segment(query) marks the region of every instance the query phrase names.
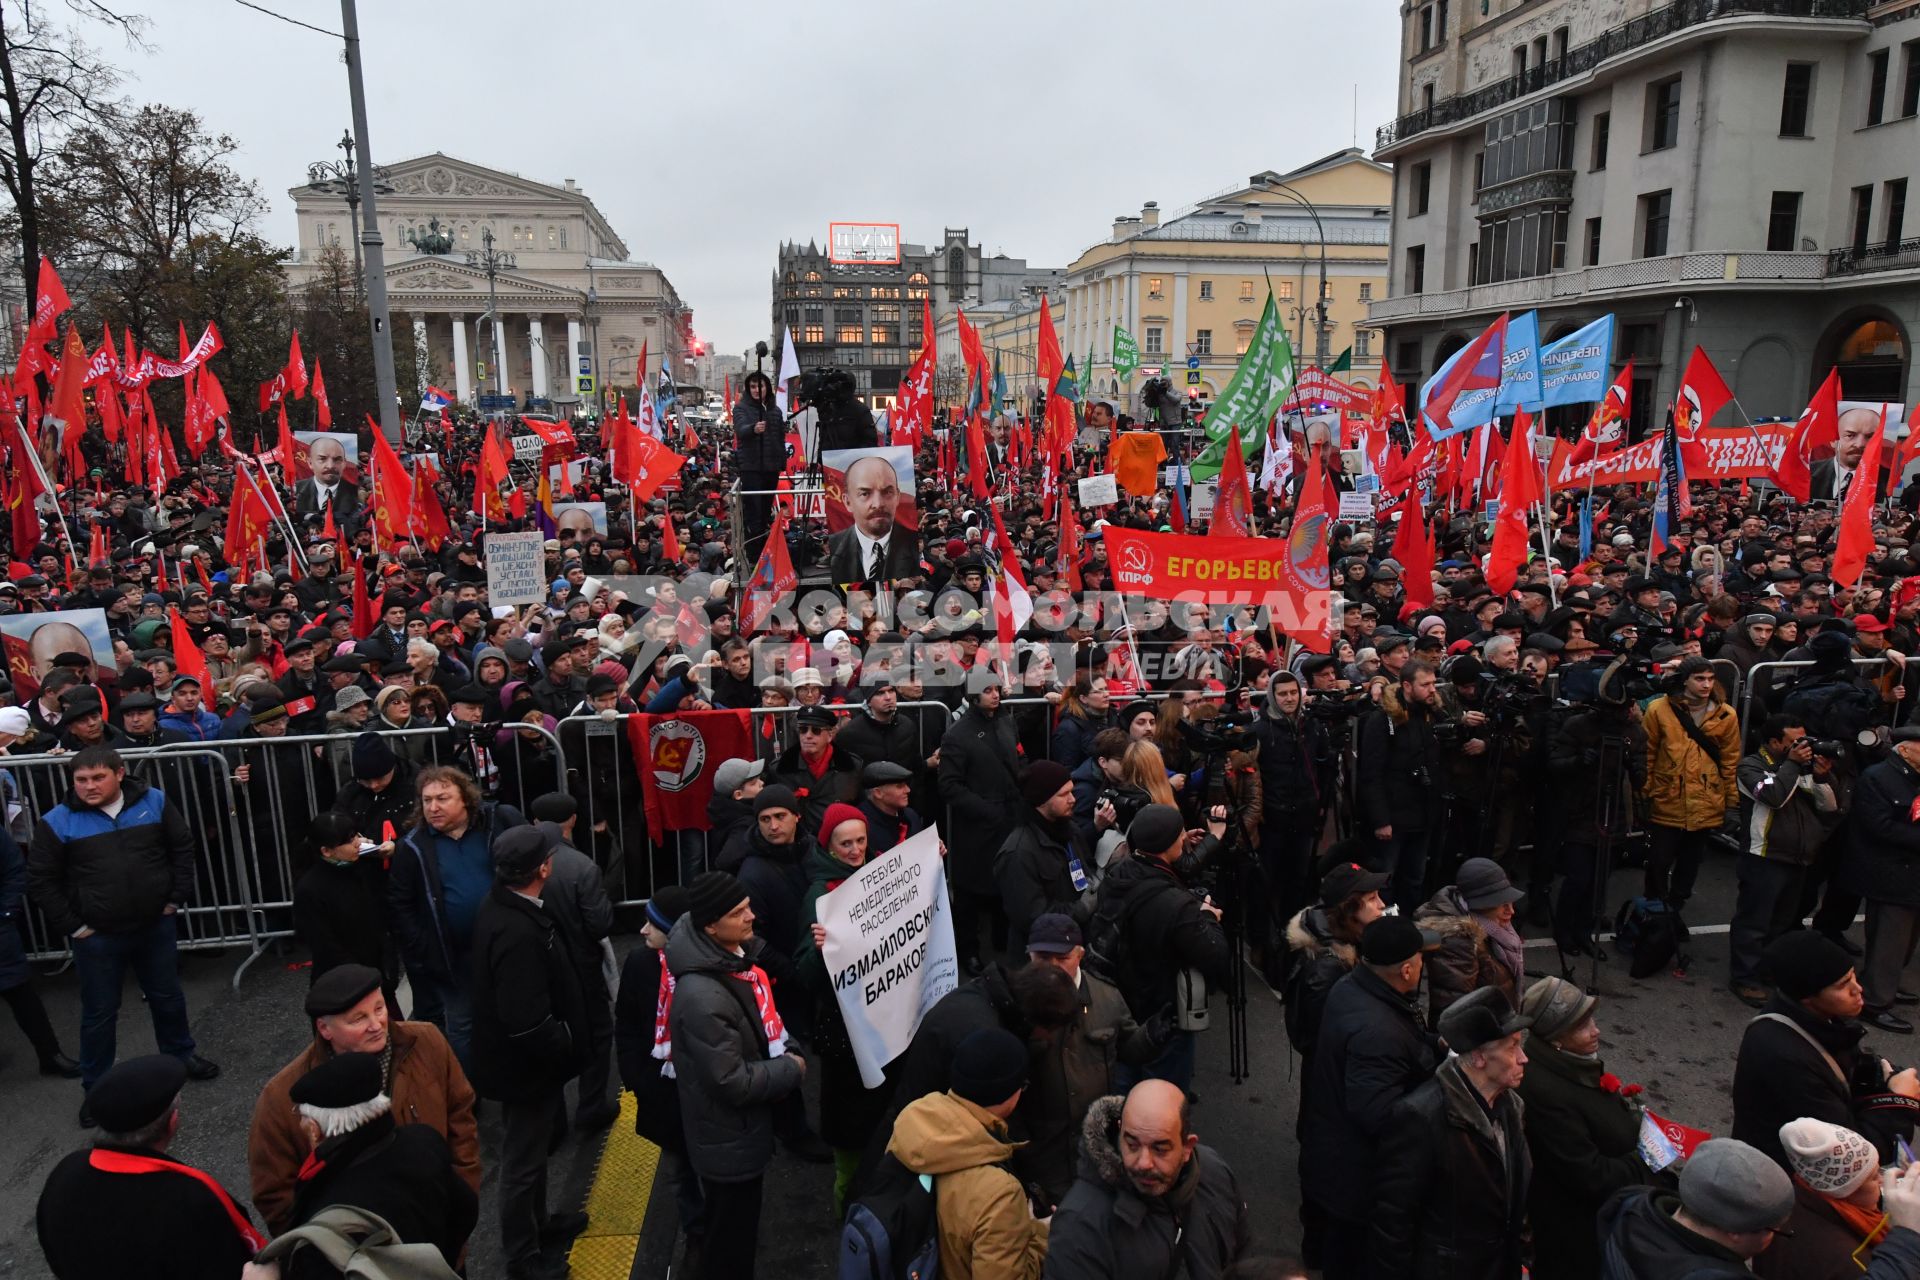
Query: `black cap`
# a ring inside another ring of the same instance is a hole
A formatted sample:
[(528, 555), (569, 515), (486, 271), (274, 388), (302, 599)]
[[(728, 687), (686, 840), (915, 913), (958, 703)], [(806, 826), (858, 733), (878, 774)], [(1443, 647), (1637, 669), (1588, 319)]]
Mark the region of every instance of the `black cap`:
[(454, 689), (450, 695), (450, 704), (484, 706), (492, 702), (492, 696), (480, 686), (470, 684)]
[(1019, 1038), (999, 1025), (975, 1030), (959, 1042), (952, 1053), (949, 1076), (951, 1090), (956, 1096), (983, 1107), (992, 1107), (1005, 1102), (1025, 1087), (1028, 1079), (1029, 1057), (1027, 1045)]
[(1150, 804), (1141, 809), (1128, 826), (1126, 836), (1129, 848), (1135, 855), (1150, 856), (1162, 854), (1175, 846), (1184, 837), (1185, 827), (1180, 811), (1172, 805)]
[(314, 648), (314, 643), (311, 639), (304, 636), (295, 636), (283, 644), (282, 648), (283, 654), (290, 656), (298, 652), (309, 651)]
[(1397, 915), (1386, 915), (1378, 918), (1366, 926), (1361, 936), (1361, 956), (1370, 965), (1386, 966), (1403, 964), (1417, 954), (1437, 950), (1441, 944), (1440, 936), (1433, 931), (1417, 926), (1408, 918)]
[(304, 1009), (309, 1018), (344, 1013), (383, 985), (382, 976), (377, 969), (365, 965), (345, 964), (329, 969), (314, 980), (305, 1000)]
[(837, 722), (837, 718), (832, 711), (822, 705), (802, 706), (795, 716), (796, 726), (833, 727)]
[(528, 882), (553, 853), (556, 844), (549, 833), (536, 826), (520, 826), (505, 831), (492, 842), (491, 853), (496, 880), (508, 885), (519, 885)]
[(1531, 1027), (1533, 1019), (1516, 1010), (1507, 995), (1497, 987), (1481, 987), (1458, 1000), (1440, 1014), (1437, 1030), (1454, 1053), (1465, 1054)]
[(913, 774), (906, 768), (890, 761), (880, 760), (867, 765), (862, 769), (860, 782), (863, 789), (894, 783), (911, 781)]
[(160, 706), (160, 701), (148, 692), (137, 692), (122, 696), (119, 702), (119, 710), (122, 715), (136, 711), (157, 710)]
[(359, 1106), (370, 1102), (383, 1091), (382, 1055), (360, 1052), (336, 1054), (305, 1074), (290, 1087), (289, 1098), (296, 1105), (332, 1110)]
[(588, 677), (585, 686), (585, 692), (588, 697), (593, 697), (620, 690), (620, 682), (611, 676), (596, 672)]
[(802, 806), (793, 790), (783, 784), (773, 784), (764, 787), (755, 797), (753, 811), (756, 816), (770, 809), (779, 808), (798, 814), (802, 813)]
[(1027, 949), (1030, 953), (1063, 955), (1084, 944), (1083, 931), (1070, 915), (1055, 912), (1041, 915), (1033, 921), (1028, 934)]
[(562, 791), (544, 793), (533, 800), (528, 811), (530, 817), (539, 822), (563, 823), (572, 818), (580, 811), (578, 801), (569, 793)]
[(349, 651), (338, 652), (321, 664), (321, 670), (330, 673), (349, 673), (359, 671), (369, 660), (366, 656)]
[(133, 1133), (159, 1121), (169, 1113), (188, 1078), (185, 1064), (173, 1056), (156, 1054), (134, 1058), (117, 1064), (107, 1071), (86, 1094), (86, 1104), (94, 1119), (105, 1132), (121, 1134)]
[(1375, 892), (1389, 884), (1390, 876), (1369, 871), (1358, 864), (1349, 862), (1336, 865), (1323, 875), (1320, 888), (1320, 900), (1323, 906), (1334, 906), (1354, 895)]

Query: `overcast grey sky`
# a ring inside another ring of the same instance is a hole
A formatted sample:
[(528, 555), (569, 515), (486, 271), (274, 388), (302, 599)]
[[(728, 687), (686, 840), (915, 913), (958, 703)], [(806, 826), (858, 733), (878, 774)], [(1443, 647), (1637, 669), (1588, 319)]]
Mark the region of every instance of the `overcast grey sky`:
[[(754, 0), (630, 4), (603, 0), (470, 0), (443, 6), (408, 0), (360, 0), (375, 158), (383, 164), (436, 150), (554, 184), (575, 177), (639, 258), (659, 264), (691, 307), (699, 336), (737, 352), (765, 334), (776, 245), (784, 239), (824, 238), (830, 220), (898, 222), (908, 242), (937, 240), (945, 226), (967, 226), (985, 250), (1062, 266), (1147, 199), (1176, 208), (1268, 168), (1288, 169), (1353, 143), (1355, 87), (1361, 146), (1393, 111), (1398, 7), (1390, 0), (1275, 0), (1262, 4), (973, 0), (814, 5)], [(241, 145), (236, 165), (270, 197), (269, 235), (291, 244), (294, 225), (287, 193), (313, 159), (331, 159), (350, 114), (339, 44), (225, 0), (128, 0), (151, 18), (150, 55), (105, 43), (135, 98), (191, 108)], [(330, 0), (260, 0), (269, 8), (337, 32), (341, 11)]]

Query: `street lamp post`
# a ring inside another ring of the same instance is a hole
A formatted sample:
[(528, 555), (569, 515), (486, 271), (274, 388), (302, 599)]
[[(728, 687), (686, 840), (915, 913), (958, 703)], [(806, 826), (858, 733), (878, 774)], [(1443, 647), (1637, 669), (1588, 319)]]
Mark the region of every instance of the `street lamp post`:
[(348, 72), (353, 128), (357, 143), (356, 178), (366, 213), (359, 241), (363, 246), (367, 301), (381, 431), (392, 444), (401, 440), (397, 385), (390, 333), (391, 323), (384, 271), (384, 245), (378, 222), (375, 175), (369, 158), (371, 151), (361, 51), (355, 0), (342, 0), (342, 34)]
[(1328, 362), (1329, 329), (1326, 310), (1327, 282), (1327, 262), (1325, 233), (1318, 209), (1311, 201), (1289, 186), (1274, 179), (1264, 179), (1262, 185), (1292, 199), (1307, 210), (1315, 226), (1319, 247), (1319, 291), (1314, 306), (1316, 318), (1316, 366), (1324, 372)]
[(482, 251), (467, 251), (466, 260), (468, 265), (485, 271), (489, 288), (489, 306), (488, 317), (492, 323), (495, 351), (495, 379), (497, 395), (504, 395), (503, 343), (501, 339), (500, 318), (497, 311), (496, 276), (500, 270), (513, 271), (517, 265), (515, 255), (509, 251), (496, 252), (493, 247), (495, 238), (489, 226), (482, 231)]
[(598, 354), (599, 302), (595, 281), (593, 260), (590, 252), (586, 262), (589, 278), (589, 287), (586, 294), (586, 308), (590, 332), (592, 374), (596, 398), (596, 409), (605, 408), (605, 391), (602, 385)]
[[(343, 131), (342, 139), (336, 145), (346, 154), (342, 162), (321, 161), (308, 165), (309, 185), (318, 191), (343, 198), (349, 208), (354, 261), (354, 286), (356, 303), (364, 296), (364, 275), (361, 252), (359, 210), (361, 195), (356, 179), (354, 160), (355, 145), (351, 131)], [(388, 170), (376, 165), (372, 170), (372, 188), (378, 195), (391, 194), (393, 189), (388, 181)]]

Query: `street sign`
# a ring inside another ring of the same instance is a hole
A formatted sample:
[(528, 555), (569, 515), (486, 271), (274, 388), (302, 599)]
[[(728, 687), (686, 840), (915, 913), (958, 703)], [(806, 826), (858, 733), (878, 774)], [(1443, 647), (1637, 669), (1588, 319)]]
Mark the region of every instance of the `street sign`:
[(1201, 363), (1200, 358), (1196, 355), (1190, 355), (1186, 361), (1186, 367), (1190, 370), (1195, 370), (1199, 369)]
[(590, 375), (592, 371), (590, 356), (583, 356), (579, 358), (578, 373), (582, 375)]
[(1186, 383), (1190, 386), (1197, 386), (1201, 384), (1202, 376), (1200, 372), (1196, 369), (1189, 369), (1186, 376)]
[(593, 395), (594, 389), (594, 379), (590, 376), (583, 375), (576, 378), (576, 387), (577, 393), (583, 396)]
[(483, 394), (477, 397), (478, 408), (483, 412), (511, 411), (517, 407), (516, 397), (510, 394)]

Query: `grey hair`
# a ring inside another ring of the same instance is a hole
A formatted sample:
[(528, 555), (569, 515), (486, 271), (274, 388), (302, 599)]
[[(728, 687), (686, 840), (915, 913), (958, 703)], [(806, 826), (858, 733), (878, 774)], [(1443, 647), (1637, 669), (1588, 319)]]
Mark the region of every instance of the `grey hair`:
[(1518, 641), (1510, 636), (1501, 635), (1493, 637), (1486, 641), (1484, 647), (1484, 653), (1489, 660), (1497, 653), (1504, 653), (1518, 648)]
[(309, 1103), (299, 1104), (298, 1111), (305, 1118), (313, 1121), (321, 1130), (323, 1137), (329, 1138), (354, 1131), (391, 1110), (390, 1098), (383, 1092), (363, 1102), (343, 1107), (328, 1108)]
[(94, 1146), (120, 1146), (153, 1149), (166, 1140), (170, 1127), (177, 1112), (179, 1099), (177, 1094), (174, 1099), (156, 1120), (136, 1130), (121, 1132), (98, 1131), (94, 1138)]

